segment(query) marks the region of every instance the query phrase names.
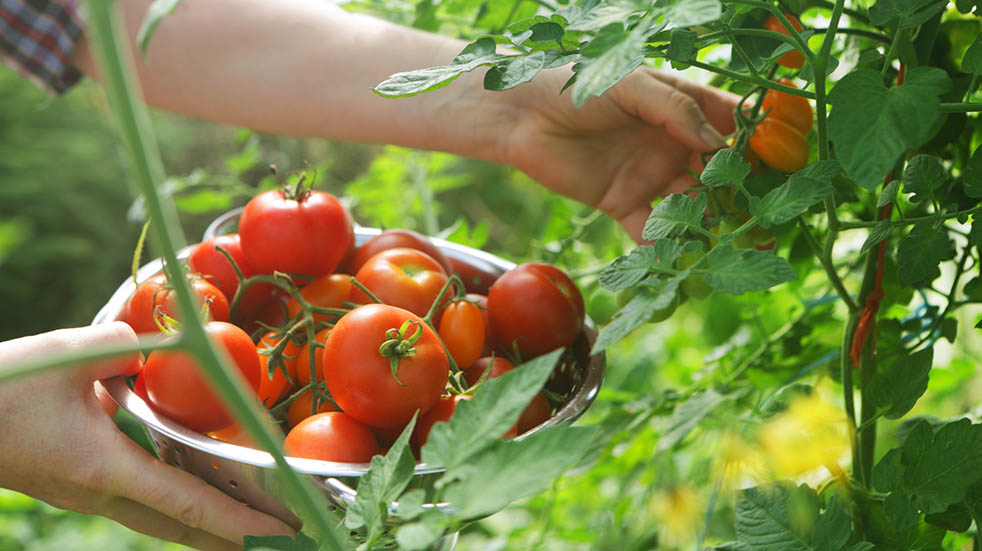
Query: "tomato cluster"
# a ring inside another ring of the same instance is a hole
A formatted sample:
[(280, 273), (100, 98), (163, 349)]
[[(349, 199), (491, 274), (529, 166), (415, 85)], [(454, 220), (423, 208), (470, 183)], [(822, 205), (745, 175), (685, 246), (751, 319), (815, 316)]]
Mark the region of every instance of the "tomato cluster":
[[(434, 423), (448, 420), (456, 405), (485, 381), (515, 368), (516, 364), (559, 348), (570, 348), (583, 332), (584, 302), (579, 290), (563, 271), (546, 263), (523, 264), (498, 277), (457, 258), (449, 258), (427, 237), (408, 230), (387, 230), (355, 247), (351, 215), (328, 193), (306, 190), (264, 192), (249, 202), (239, 220), (239, 233), (216, 237), (195, 247), (188, 258), (192, 288), (201, 305), (207, 334), (229, 354), (246, 386), (285, 430), (284, 449), (292, 456), (339, 462), (365, 462), (393, 442), (416, 413), (419, 419), (412, 440), (417, 451)], [(239, 445), (252, 445), (203, 377), (191, 355), (177, 349), (152, 351), (135, 381), (135, 389), (155, 410), (191, 429)], [(165, 276), (159, 274), (140, 284), (119, 316), (140, 332), (179, 331), (180, 320)], [(503, 436), (513, 436), (536, 427), (551, 417), (554, 405), (545, 392), (533, 398), (515, 427)]]

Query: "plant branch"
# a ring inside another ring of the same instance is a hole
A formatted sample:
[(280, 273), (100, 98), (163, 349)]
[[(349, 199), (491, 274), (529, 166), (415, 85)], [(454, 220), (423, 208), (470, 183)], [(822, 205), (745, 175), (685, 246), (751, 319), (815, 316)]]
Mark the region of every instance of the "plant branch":
[(858, 306), (846, 288), (842, 280), (837, 273), (834, 264), (825, 262), (828, 260), (826, 256), (823, 252), (820, 245), (812, 234), (803, 218), (799, 215), (798, 222), (807, 242), (812, 248), (826, 272), (832, 284), (840, 297), (847, 306), (850, 312), (854, 312), (858, 310)]

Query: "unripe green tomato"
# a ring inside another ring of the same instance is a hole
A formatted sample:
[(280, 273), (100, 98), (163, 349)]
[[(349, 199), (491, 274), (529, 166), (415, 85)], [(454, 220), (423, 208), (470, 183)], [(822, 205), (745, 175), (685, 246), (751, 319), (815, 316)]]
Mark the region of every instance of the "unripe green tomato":
[(590, 296), (587, 303), (587, 309), (590, 317), (597, 325), (605, 325), (611, 320), (614, 314), (618, 309), (617, 298), (614, 294), (602, 288), (598, 288)]
[[(713, 292), (713, 288), (706, 283), (704, 276), (696, 274), (691, 274), (681, 283), (680, 288), (685, 295), (696, 300), (704, 300)], [(677, 261), (677, 269), (684, 270), (692, 266), (705, 255), (701, 252), (683, 252)]]

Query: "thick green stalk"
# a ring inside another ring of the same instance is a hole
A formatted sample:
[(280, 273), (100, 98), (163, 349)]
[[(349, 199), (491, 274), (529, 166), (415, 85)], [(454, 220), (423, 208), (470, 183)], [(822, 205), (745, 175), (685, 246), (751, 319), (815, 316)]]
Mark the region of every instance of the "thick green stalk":
[(305, 510), (318, 533), (334, 550), (344, 548), (327, 515), (324, 496), (310, 483), (298, 475), (287, 463), (274, 434), (261, 417), (239, 380), (228, 366), (227, 355), (212, 344), (196, 314), (197, 310), (186, 282), (183, 268), (177, 258), (177, 244), (183, 242), (173, 206), (164, 200), (159, 190), (164, 175), (162, 163), (152, 134), (146, 109), (137, 99), (139, 95), (132, 68), (126, 65), (130, 57), (113, 0), (87, 0), (89, 22), (97, 37), (96, 45), (105, 75), (111, 106), (128, 149), (149, 214), (154, 221), (151, 234), (152, 241), (163, 257), (169, 278), (173, 285), (184, 321), (182, 340), (198, 360), (209, 382), (215, 387), (223, 401), (252, 437), (271, 453), (284, 476), (285, 485), (299, 505)]

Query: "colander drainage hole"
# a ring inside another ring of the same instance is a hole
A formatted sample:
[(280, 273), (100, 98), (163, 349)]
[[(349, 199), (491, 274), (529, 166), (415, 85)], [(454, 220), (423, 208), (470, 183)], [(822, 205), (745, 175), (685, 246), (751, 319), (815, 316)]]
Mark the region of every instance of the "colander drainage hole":
[(181, 467), (181, 463), (179, 458), (177, 457), (175, 457), (174, 462), (175, 466), (180, 467)]
[(238, 487), (238, 485), (237, 481), (233, 480), (229, 480), (229, 482), (228, 482), (231, 487), (236, 488)]
[(174, 448), (177, 453), (183, 453), (183, 448), (179, 445), (175, 445)]

